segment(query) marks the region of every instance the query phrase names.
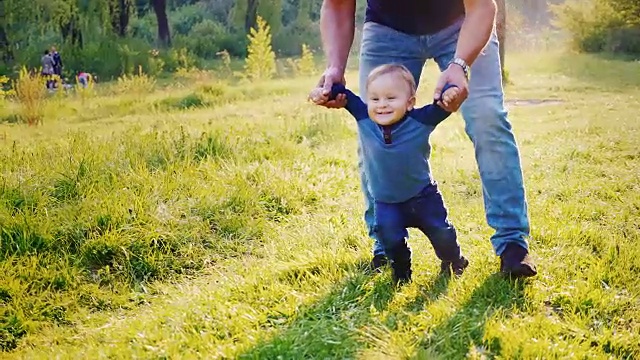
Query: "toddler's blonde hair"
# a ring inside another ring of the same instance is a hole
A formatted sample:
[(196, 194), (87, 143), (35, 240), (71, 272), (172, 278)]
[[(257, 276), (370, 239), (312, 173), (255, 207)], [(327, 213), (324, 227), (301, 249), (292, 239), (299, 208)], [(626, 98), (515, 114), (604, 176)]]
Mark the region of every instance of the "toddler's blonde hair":
[(378, 78), (384, 75), (389, 74), (395, 74), (399, 76), (409, 85), (411, 96), (415, 95), (417, 86), (414, 78), (410, 71), (403, 65), (399, 64), (385, 64), (377, 67), (372, 70), (368, 76), (366, 86), (368, 90), (370, 84)]

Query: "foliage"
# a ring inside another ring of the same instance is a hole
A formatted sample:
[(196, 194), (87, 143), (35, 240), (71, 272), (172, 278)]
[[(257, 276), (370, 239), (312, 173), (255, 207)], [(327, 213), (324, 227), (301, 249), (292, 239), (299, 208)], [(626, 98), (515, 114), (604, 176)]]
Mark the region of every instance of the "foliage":
[(188, 35), (177, 35), (175, 38), (175, 46), (179, 47), (183, 47), (187, 49), (196, 56), (205, 59), (213, 59), (219, 51), (226, 50), (232, 53), (236, 56), (246, 54), (246, 40), (240, 38), (239, 36), (229, 32), (222, 24), (210, 19), (205, 19), (194, 26)]
[(159, 56), (160, 52), (156, 49), (154, 49), (149, 51), (150, 56), (149, 59), (149, 63), (148, 70), (151, 76), (156, 76), (160, 75), (163, 71), (166, 65), (164, 60)]
[(276, 70), (275, 55), (272, 49), (270, 29), (269, 25), (259, 16), (257, 19), (257, 27), (250, 30), (250, 34), (248, 35), (249, 43), (247, 50), (248, 53), (245, 66), (245, 73), (248, 78), (254, 80), (261, 80), (270, 79), (274, 74)]
[(296, 76), (310, 76), (317, 75), (317, 71), (313, 53), (306, 44), (302, 44), (302, 54), (300, 58), (295, 60), (289, 59), (290, 66), (291, 66)]
[(204, 6), (199, 3), (197, 4), (180, 7), (169, 13), (169, 21), (175, 35), (179, 34), (182, 35), (186, 35), (190, 34), (193, 28), (204, 20), (210, 20), (204, 11)]
[[(64, 59), (63, 77), (73, 79), (80, 70), (97, 74), (104, 80), (114, 79), (123, 74), (131, 74), (139, 65), (150, 73), (175, 71), (175, 67), (167, 57), (171, 50), (162, 48), (161, 54), (155, 58), (147, 56), (149, 51), (157, 48), (159, 14), (149, 10), (159, 1), (126, 0), (92, 1), (58, 0), (48, 2), (36, 1), (33, 6), (25, 7), (18, 0), (5, 0), (0, 3), (0, 13), (7, 15), (0, 17), (0, 72), (17, 74), (19, 67), (24, 65), (30, 68), (38, 66), (42, 50), (56, 44)], [(270, 27), (270, 32), (274, 38), (273, 49), (278, 56), (298, 56), (303, 42), (313, 50), (321, 49), (317, 22), (319, 15), (321, 0), (282, 0), (274, 1), (258, 0), (244, 1), (219, 0), (213, 1), (167, 0), (168, 29), (173, 35), (164, 34), (176, 49), (185, 48), (194, 56), (200, 59), (214, 59), (219, 51), (226, 50), (232, 57), (245, 58), (247, 54), (247, 33), (255, 27), (257, 16), (261, 16)], [(362, 3), (358, 8), (358, 17), (362, 15)], [(241, 22), (241, 26), (234, 25), (235, 17)], [(255, 16), (248, 13), (255, 10)]]
[(587, 52), (600, 52), (604, 51), (616, 53), (623, 53), (640, 55), (640, 3), (634, 0), (593, 0), (583, 1), (571, 0), (563, 4), (551, 7), (558, 18), (556, 23), (570, 32), (572, 39), (573, 46), (579, 50)]
[(136, 94), (135, 99), (139, 99), (144, 96), (153, 91), (156, 83), (155, 79), (148, 75), (144, 73), (142, 68), (140, 65), (138, 68), (138, 73), (130, 75), (125, 74), (121, 76), (117, 79), (117, 92), (121, 94)]
[(306, 44), (310, 49), (317, 50), (322, 50), (321, 42), (320, 31), (318, 22), (295, 22), (288, 25), (274, 37), (273, 42), (274, 49), (276, 49), (279, 56), (296, 56), (300, 54), (302, 44)]
[(0, 76), (0, 99), (5, 99), (5, 98), (10, 96), (15, 95), (15, 90), (11, 89), (10, 86), (10, 80), (7, 76), (1, 75)]
[(261, 17), (270, 27), (270, 31), (272, 34), (276, 34), (281, 31), (282, 25), (282, 0), (260, 0), (257, 9), (257, 16)]
[(47, 81), (60, 81), (54, 76), (43, 76), (37, 71), (30, 71), (25, 66), (20, 70), (19, 77), (14, 86), (16, 97), (21, 106), (21, 110), (19, 116), (21, 120), (31, 126), (41, 124), (44, 118), (45, 105), (47, 93), (46, 84)]

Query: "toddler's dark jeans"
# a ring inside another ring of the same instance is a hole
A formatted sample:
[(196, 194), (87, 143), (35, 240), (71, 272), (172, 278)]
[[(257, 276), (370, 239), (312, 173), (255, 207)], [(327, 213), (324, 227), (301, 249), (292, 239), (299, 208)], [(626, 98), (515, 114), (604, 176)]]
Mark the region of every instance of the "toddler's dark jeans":
[(428, 185), (416, 196), (402, 203), (385, 203), (375, 201), (375, 233), (385, 249), (385, 253), (391, 261), (405, 261), (409, 259), (399, 259), (398, 256), (405, 258), (410, 252), (404, 235), (406, 229), (411, 227), (420, 229), (429, 239), (439, 260), (453, 262), (462, 256), (455, 228), (449, 221), (447, 211), (442, 197), (435, 183)]

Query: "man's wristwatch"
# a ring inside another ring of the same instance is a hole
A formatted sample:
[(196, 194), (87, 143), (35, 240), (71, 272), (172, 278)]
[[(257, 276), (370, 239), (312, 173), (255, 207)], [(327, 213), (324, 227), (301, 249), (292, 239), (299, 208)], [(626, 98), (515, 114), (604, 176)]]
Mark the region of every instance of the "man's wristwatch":
[(448, 65), (455, 64), (459, 66), (463, 69), (465, 76), (469, 79), (470, 68), (467, 64), (466, 61), (461, 58), (457, 57), (455, 57)]

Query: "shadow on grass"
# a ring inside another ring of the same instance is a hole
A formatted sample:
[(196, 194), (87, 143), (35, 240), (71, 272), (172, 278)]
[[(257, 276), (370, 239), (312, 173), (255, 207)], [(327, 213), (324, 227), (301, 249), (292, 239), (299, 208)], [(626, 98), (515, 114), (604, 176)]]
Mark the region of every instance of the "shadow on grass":
[[(340, 282), (335, 284), (327, 294), (312, 304), (300, 309), (294, 317), (278, 325), (279, 329), (272, 337), (259, 342), (237, 357), (241, 359), (267, 359), (334, 358), (339, 359), (356, 358), (363, 348), (368, 347), (367, 340), (362, 337), (361, 329), (372, 323), (379, 323), (378, 314), (387, 308), (397, 290), (392, 287), (388, 270), (385, 274), (373, 276), (365, 271), (366, 263), (348, 263), (337, 265), (338, 269), (346, 271), (349, 275)], [(526, 305), (524, 291), (527, 281), (509, 279), (500, 274), (493, 274), (488, 277), (449, 318), (437, 325), (420, 341), (413, 358), (435, 358), (454, 359), (465, 358), (473, 345), (478, 352), (492, 356), (500, 354), (503, 339), (485, 337), (487, 321), (496, 314), (504, 318), (510, 317), (513, 311), (523, 311)], [(451, 279), (437, 274), (425, 285), (418, 285), (418, 296), (404, 306), (404, 311), (394, 312), (382, 326), (393, 331), (403, 314), (408, 315), (422, 311), (446, 292)], [(317, 275), (325, 271), (316, 265), (292, 270), (281, 274), (280, 281), (300, 281), (303, 287), (305, 274)]]
[(420, 343), (416, 358), (429, 358), (433, 356), (441, 357), (445, 359), (465, 359), (471, 346), (475, 346), (477, 351), (492, 356), (499, 355), (501, 350), (501, 339), (486, 339), (485, 336), (487, 320), (493, 315), (500, 312), (503, 317), (511, 316), (512, 310), (523, 310), (526, 305), (526, 299), (524, 295), (524, 290), (527, 280), (514, 280), (497, 273), (489, 276), (482, 285), (475, 289), (466, 302), (447, 320), (435, 327)]
[[(354, 358), (363, 344), (360, 342), (358, 329), (369, 322), (373, 313), (384, 311), (394, 296), (396, 291), (393, 287), (387, 270), (384, 274), (374, 274), (367, 269), (369, 262), (361, 261), (357, 263), (343, 263), (336, 266), (339, 270), (349, 274), (330, 288), (327, 294), (310, 305), (302, 308), (272, 337), (261, 341), (237, 357), (241, 359), (265, 359), (334, 358), (338, 359)], [(280, 281), (300, 281), (304, 287), (305, 278), (304, 274), (316, 275), (324, 271), (315, 265), (300, 269), (294, 269), (281, 274)]]
[[(311, 305), (299, 310), (296, 316), (283, 326), (283, 329), (270, 339), (260, 342), (239, 356), (240, 359), (269, 359), (273, 358), (290, 359), (308, 358), (337, 359), (355, 358), (362, 347), (367, 345), (362, 340), (360, 329), (373, 321), (372, 315), (384, 311), (398, 290), (394, 288), (391, 282), (389, 268), (382, 274), (372, 274), (367, 270), (368, 262), (360, 262), (356, 264), (348, 263), (338, 265), (340, 269), (346, 270), (349, 274), (342, 282), (336, 283), (326, 295)], [(448, 282), (445, 278), (436, 277), (433, 284), (425, 287), (420, 291), (426, 295), (415, 302), (414, 307), (422, 307), (427, 299), (436, 300), (446, 289)], [(322, 270), (316, 265), (283, 273), (279, 280), (293, 279), (304, 282), (304, 273), (318, 275)]]
[(430, 280), (427, 286), (418, 286), (418, 296), (414, 298), (414, 300), (405, 305), (405, 310), (410, 313), (415, 313), (423, 310), (445, 293), (451, 280), (452, 280), (450, 276), (446, 276), (438, 273)]
[[(345, 271), (349, 274), (342, 282), (336, 283), (326, 295), (312, 304), (298, 310), (295, 316), (282, 326), (281, 330), (271, 338), (260, 342), (239, 356), (240, 359), (264, 359), (333, 358), (353, 358), (359, 349), (358, 339), (354, 336), (358, 327), (370, 318), (371, 306), (382, 311), (394, 296), (388, 277), (372, 274), (366, 271), (366, 263), (360, 262), (356, 264), (346, 263), (338, 265), (339, 270)], [(304, 274), (317, 275), (325, 270), (315, 265), (306, 268), (287, 271), (280, 276), (280, 281), (300, 281), (303, 287), (306, 280)]]

